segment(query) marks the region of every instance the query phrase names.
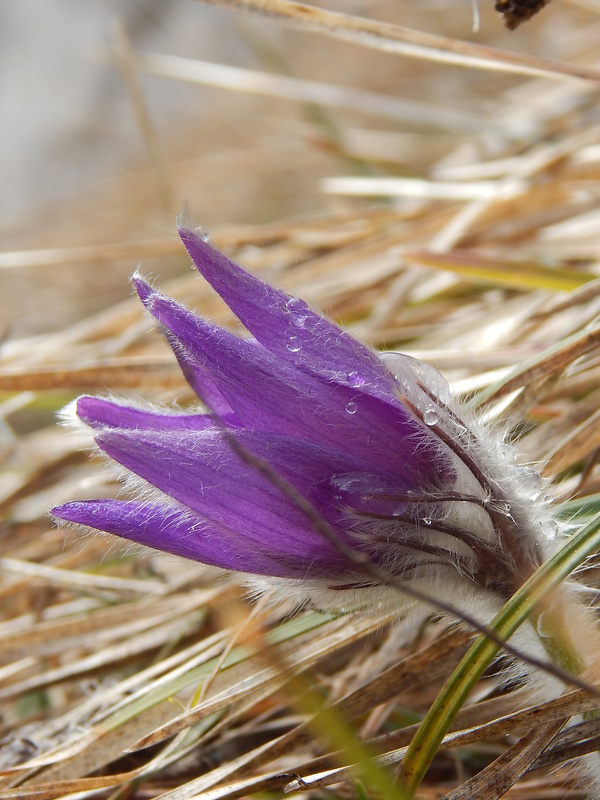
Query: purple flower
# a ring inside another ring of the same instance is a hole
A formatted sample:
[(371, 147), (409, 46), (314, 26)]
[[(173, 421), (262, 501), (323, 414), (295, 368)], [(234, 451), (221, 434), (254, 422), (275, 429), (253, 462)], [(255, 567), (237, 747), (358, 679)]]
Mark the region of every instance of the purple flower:
[[(144, 545), (219, 567), (262, 576), (308, 580), (333, 589), (376, 583), (368, 564), (404, 579), (445, 571), (490, 588), (506, 588), (540, 559), (529, 536), (517, 541), (526, 502), (507, 504), (502, 478), (488, 468), (480, 438), (452, 409), (447, 386), (435, 369), (395, 353), (380, 356), (313, 311), (303, 301), (264, 284), (213, 249), (199, 232), (183, 229), (180, 235), (196, 267), (236, 314), (253, 338), (241, 338), (204, 320), (134, 276), (134, 283), (145, 307), (162, 326), (186, 378), (202, 402), (202, 410), (195, 413), (158, 413), (99, 398), (81, 397), (77, 402), (77, 416), (95, 430), (98, 448), (147, 484), (140, 499), (76, 501), (53, 509), (55, 518), (104, 531)], [(321, 520), (333, 536), (325, 535), (315, 519)], [(513, 536), (513, 552), (507, 553), (506, 541)], [(348, 559), (348, 547), (359, 556)]]

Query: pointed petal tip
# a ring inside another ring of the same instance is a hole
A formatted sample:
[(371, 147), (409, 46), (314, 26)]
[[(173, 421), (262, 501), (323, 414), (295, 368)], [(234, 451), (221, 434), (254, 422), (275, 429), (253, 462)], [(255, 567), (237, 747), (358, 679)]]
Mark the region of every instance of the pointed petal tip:
[(55, 506), (48, 511), (49, 515), (59, 524), (75, 525), (87, 528), (92, 528), (99, 531), (112, 532), (110, 524), (115, 518), (120, 521), (121, 527), (128, 528), (128, 518), (125, 512), (120, 518), (117, 513), (123, 508), (130, 506), (136, 506), (137, 504), (107, 499), (98, 500), (78, 500)]
[(182, 231), (188, 231), (193, 234), (195, 232), (199, 233), (201, 236), (205, 236), (207, 232), (206, 228), (202, 225), (200, 219), (201, 215), (191, 209), (190, 204), (186, 201), (183, 205), (176, 219), (176, 224), (178, 232), (181, 234)]
[(140, 272), (136, 270), (131, 279), (131, 281), (139, 296), (141, 301), (147, 306), (150, 296), (156, 292), (155, 291), (148, 281), (144, 278), (142, 276)]
[(111, 399), (95, 396), (83, 395), (76, 400), (76, 409), (77, 419), (92, 428), (96, 429), (120, 427), (122, 423), (126, 427), (126, 420), (120, 418), (123, 416), (127, 417), (130, 411), (129, 407), (115, 399)]
[(79, 514), (81, 511), (82, 502), (70, 502), (61, 505), (55, 506), (48, 510), (48, 514), (58, 523), (79, 523)]
[(194, 229), (192, 225), (187, 224), (180, 218), (178, 218), (177, 223), (177, 230), (180, 237), (182, 239), (193, 237), (194, 233)]
[(179, 235), (195, 267), (221, 295), (221, 289), (214, 283), (219, 272), (235, 272), (241, 274), (246, 274), (244, 270), (235, 265), (222, 253), (211, 244), (208, 232), (200, 227), (186, 227), (179, 227)]
[(178, 226), (178, 232), (182, 242), (188, 251), (196, 267), (198, 267), (194, 253), (205, 252), (217, 252), (211, 244), (209, 232), (205, 228), (188, 225)]
[(97, 404), (98, 398), (88, 395), (81, 395), (71, 406), (71, 413), (75, 414), (77, 419), (87, 423), (94, 416), (93, 412)]
[[(95, 397), (87, 395), (83, 395), (70, 402), (58, 412), (59, 423), (72, 431), (81, 433), (86, 432), (89, 434), (88, 427), (98, 427), (97, 420), (98, 415), (97, 412), (98, 404), (107, 403), (101, 398)], [(88, 446), (92, 443), (90, 439)]]
[(178, 231), (179, 235), (182, 240), (189, 240), (198, 241), (205, 244), (209, 244), (210, 235), (208, 229), (195, 225), (188, 220), (178, 219)]

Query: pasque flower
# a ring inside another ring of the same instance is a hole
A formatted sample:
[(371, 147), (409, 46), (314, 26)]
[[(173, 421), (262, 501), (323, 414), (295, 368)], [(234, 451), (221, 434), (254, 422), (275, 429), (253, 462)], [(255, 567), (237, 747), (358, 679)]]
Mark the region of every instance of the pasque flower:
[(69, 503), (52, 510), (55, 517), (194, 560), (253, 575), (289, 579), (334, 590), (370, 587), (377, 583), (373, 568), (405, 581), (430, 577), (458, 580), (508, 596), (541, 562), (545, 545), (539, 519), (531, 511), (532, 480), (526, 471), (511, 464), (500, 444), (491, 446), (486, 433), (464, 420), (454, 406), (444, 379), (433, 368), (400, 354), (377, 354), (313, 311), (303, 301), (267, 285), (214, 250), (199, 230), (181, 229), (181, 238), (197, 268), (244, 324), (251, 337), (242, 338), (203, 319), (162, 294), (136, 275), (133, 280), (143, 304), (164, 330), (184, 375), (202, 403), (193, 413), (153, 411), (102, 398), (82, 397), (77, 401), (77, 417), (94, 429), (98, 448), (145, 483), (136, 499), (108, 499)]
[[(465, 608), (487, 621), (547, 557), (556, 524), (539, 500), (540, 482), (531, 471), (514, 463), (510, 449), (457, 405), (441, 375), (429, 366), (402, 354), (377, 354), (310, 309), (305, 302), (267, 285), (213, 249), (199, 230), (181, 229), (181, 237), (196, 267), (235, 313), (251, 335), (242, 338), (201, 318), (135, 276), (134, 283), (145, 308), (161, 324), (187, 381), (200, 399), (196, 408), (186, 413), (128, 405), (111, 399), (79, 397), (76, 416), (94, 430), (97, 447), (131, 476), (129, 499), (105, 499), (69, 503), (52, 510), (56, 518), (194, 560), (247, 574), (262, 588), (284, 589), (284, 598), (295, 604), (309, 597), (318, 605), (337, 608), (398, 601), (398, 589), (429, 600), (480, 628)], [(573, 623), (586, 615), (573, 584), (567, 582), (519, 633), (521, 652), (547, 655), (578, 673), (598, 658), (588, 655), (589, 643), (598, 641), (592, 625)], [(533, 670), (528, 679), (540, 696), (553, 697), (565, 686)], [(583, 766), (587, 786), (600, 787), (600, 767), (588, 759)], [(419, 775), (408, 755), (404, 776), (413, 791)]]

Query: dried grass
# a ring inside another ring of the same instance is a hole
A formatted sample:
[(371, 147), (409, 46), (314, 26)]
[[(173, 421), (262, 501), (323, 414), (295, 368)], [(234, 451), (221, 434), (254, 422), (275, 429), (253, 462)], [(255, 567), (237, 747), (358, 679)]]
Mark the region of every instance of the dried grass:
[[(235, 577), (159, 554), (124, 550), (98, 535), (87, 539), (52, 528), (45, 509), (68, 499), (116, 494), (111, 473), (80, 450), (87, 441), (54, 425), (53, 413), (79, 392), (115, 392), (184, 405), (192, 399), (167, 346), (131, 298), (90, 314), (84, 306), (70, 311), (64, 326), (36, 291), (41, 317), (24, 335), (6, 336), (0, 359), (0, 419), (4, 465), (0, 473), (1, 545), (0, 697), (3, 704), (0, 798), (43, 800), (67, 796), (196, 798), (279, 796), (286, 785), (308, 793), (334, 784), (333, 797), (364, 796), (343, 737), (352, 731), (387, 765), (397, 764), (422, 714), (472, 638), (470, 633), (421, 614), (421, 628), (379, 612), (341, 616), (306, 610), (294, 616), (247, 604)], [(121, 36), (119, 59), (136, 94), (136, 68), (182, 80), (229, 81), (228, 89), (287, 97), (299, 106), (295, 123), (327, 154), (309, 168), (339, 200), (323, 199), (300, 182), (296, 209), (316, 208), (320, 213), (273, 222), (221, 226), (212, 232), (216, 245), (270, 280), (305, 297), (376, 347), (401, 349), (431, 362), (451, 379), (457, 392), (526, 433), (516, 442), (524, 459), (539, 462), (557, 500), (588, 497), (591, 509), (600, 490), (598, 415), (600, 282), (598, 74), (586, 27), (598, 25), (595, 4), (551, 4), (512, 41), (492, 18), (484, 20), (488, 38), (503, 50), (516, 42), (522, 53), (497, 52), (401, 29), (388, 19), (341, 18), (277, 0), (229, 4), (303, 18), (311, 30), (352, 39), (350, 86), (338, 89), (313, 77), (302, 36), (291, 35), (290, 64), (308, 79), (262, 75), (140, 54)], [(151, 236), (158, 205), (145, 190), (156, 180), (161, 198), (187, 190), (201, 171), (190, 146), (193, 124), (177, 152), (160, 155), (144, 122), (154, 166), (146, 176), (122, 176), (120, 185), (81, 199), (74, 218), (64, 222), (65, 207), (47, 209), (31, 221), (30, 250), (9, 237), (0, 264), (15, 302), (32, 281), (48, 287), (105, 267), (114, 281), (141, 258), (159, 278), (160, 287), (221, 324), (233, 319), (199, 278), (181, 270), (185, 260), (163, 217)], [(485, 798), (501, 768), (523, 759), (507, 798), (582, 797), (563, 762), (575, 750), (566, 737), (555, 739), (543, 756), (520, 736), (596, 705), (579, 689), (543, 706), (531, 707), (526, 694), (491, 671), (460, 715), (418, 797), (464, 797), (457, 788), (487, 764)], [(363, 56), (362, 44), (400, 53), (400, 41), (426, 61), (410, 68), (422, 95), (403, 105), (390, 81), (372, 79), (373, 54)], [(262, 132), (234, 145), (237, 171), (260, 182), (264, 141)], [(450, 58), (465, 62), (449, 76), (442, 103), (428, 59)], [(95, 238), (89, 217), (121, 220), (104, 242)], [(454, 6), (442, 5), (437, 12), (450, 30), (457, 26)], [(589, 748), (597, 749), (598, 726), (578, 732)], [(294, 156), (293, 146), (282, 139), (277, 164)], [(314, 55), (318, 69), (329, 57), (327, 41)], [(497, 78), (496, 68), (510, 69), (518, 76)], [(413, 8), (416, 27), (426, 17)], [(268, 199), (263, 217), (274, 219)]]

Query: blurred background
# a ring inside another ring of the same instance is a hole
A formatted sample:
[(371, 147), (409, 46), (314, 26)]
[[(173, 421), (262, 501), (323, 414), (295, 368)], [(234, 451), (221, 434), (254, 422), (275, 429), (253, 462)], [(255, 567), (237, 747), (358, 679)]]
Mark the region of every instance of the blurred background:
[[(0, 275), (0, 317), (5, 338), (54, 330), (128, 295), (128, 278), (138, 260), (129, 250), (124, 258), (77, 255), (73, 249), (174, 238), (174, 215), (188, 202), (196, 219), (213, 231), (230, 224), (258, 224), (356, 204), (321, 192), (321, 178), (357, 174), (428, 176), (432, 165), (458, 149), (487, 148), (480, 158), (506, 152), (506, 122), (522, 141), (527, 140), (534, 97), (519, 90), (524, 78), (400, 57), (284, 27), (278, 23), (187, 0), (104, 0), (56, 0), (50, 3), (0, 1), (0, 176), (0, 249), (7, 252)], [(600, 39), (597, 0), (555, 1), (519, 30), (508, 33), (490, 0), (479, 3), (480, 29), (473, 32), (474, 12), (470, 0), (401, 0), (330, 0), (324, 7), (537, 56), (586, 61)], [(361, 111), (357, 100), (354, 109), (209, 86), (154, 74), (134, 63), (139, 52), (192, 59), (385, 95), (399, 106), (377, 113)], [(187, 268), (173, 239), (173, 256), (160, 261), (160, 273), (170, 275)], [(10, 252), (66, 248), (65, 257), (31, 258), (10, 258)], [(423, 104), (423, 110), (401, 106), (405, 100)], [(544, 82), (544, 93), (564, 89)], [(504, 130), (499, 136), (496, 124), (501, 117)], [(553, 98), (539, 98), (550, 107)], [(150, 272), (159, 265), (150, 258)]]

